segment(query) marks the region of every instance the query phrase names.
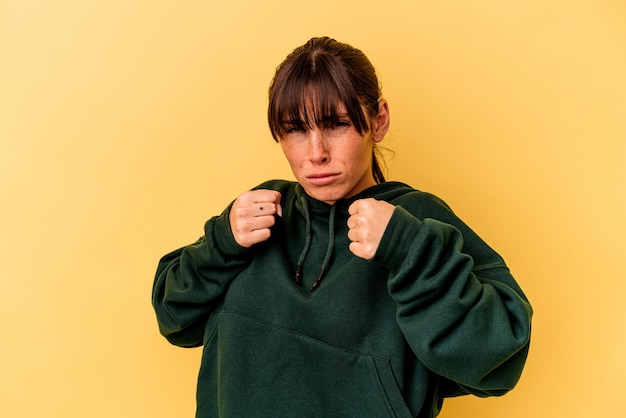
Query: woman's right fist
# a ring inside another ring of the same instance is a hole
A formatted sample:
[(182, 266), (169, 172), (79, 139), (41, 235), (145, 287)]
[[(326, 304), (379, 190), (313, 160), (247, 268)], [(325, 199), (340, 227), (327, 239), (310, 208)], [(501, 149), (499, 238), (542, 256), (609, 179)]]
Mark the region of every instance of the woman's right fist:
[(281, 194), (277, 191), (265, 189), (246, 191), (236, 199), (231, 208), (229, 216), (230, 226), (236, 241), (241, 247), (249, 248), (256, 244), (267, 240), (271, 235), (270, 228), (274, 225), (275, 221), (274, 215), (282, 216), (282, 209), (280, 204)]

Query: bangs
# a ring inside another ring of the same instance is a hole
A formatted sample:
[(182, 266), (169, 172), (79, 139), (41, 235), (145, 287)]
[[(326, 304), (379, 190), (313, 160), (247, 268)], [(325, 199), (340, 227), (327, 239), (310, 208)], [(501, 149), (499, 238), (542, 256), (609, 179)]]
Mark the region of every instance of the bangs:
[(295, 124), (312, 128), (316, 126), (323, 127), (329, 127), (335, 125), (341, 118), (347, 116), (341, 112), (343, 107), (356, 130), (361, 134), (368, 131), (369, 127), (359, 99), (348, 74), (343, 70), (343, 66), (334, 62), (334, 57), (323, 54), (317, 54), (317, 56), (303, 57), (291, 63), (290, 68), (283, 68), (279, 76), (274, 81), (270, 89), (270, 101), (268, 111), (268, 119), (272, 135), (276, 141), (285, 134), (289, 127)]

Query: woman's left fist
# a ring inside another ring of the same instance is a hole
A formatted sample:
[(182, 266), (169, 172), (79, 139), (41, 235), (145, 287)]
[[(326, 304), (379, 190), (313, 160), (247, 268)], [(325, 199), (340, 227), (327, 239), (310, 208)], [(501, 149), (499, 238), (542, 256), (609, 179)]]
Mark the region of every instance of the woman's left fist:
[(387, 202), (378, 200), (371, 198), (358, 200), (352, 203), (348, 209), (350, 216), (347, 221), (347, 225), (349, 229), (348, 236), (351, 242), (349, 246), (350, 251), (357, 256), (368, 260), (374, 257), (385, 230), (393, 213), (395, 206)]

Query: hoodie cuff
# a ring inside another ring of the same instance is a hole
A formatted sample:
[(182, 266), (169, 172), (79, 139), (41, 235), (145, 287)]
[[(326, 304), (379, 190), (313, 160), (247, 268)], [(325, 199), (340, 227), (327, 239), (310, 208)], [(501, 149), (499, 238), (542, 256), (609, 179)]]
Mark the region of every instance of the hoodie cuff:
[(410, 251), (411, 247), (410, 243), (417, 238), (419, 232), (424, 223), (400, 206), (396, 206), (388, 225), (382, 237), (377, 250), (372, 261), (385, 267), (394, 273), (399, 271), (402, 267)]
[(210, 219), (205, 225), (205, 236), (211, 236), (213, 241), (224, 255), (233, 257), (245, 255), (249, 249), (238, 244), (235, 239), (231, 228), (229, 219), (230, 207), (219, 216)]

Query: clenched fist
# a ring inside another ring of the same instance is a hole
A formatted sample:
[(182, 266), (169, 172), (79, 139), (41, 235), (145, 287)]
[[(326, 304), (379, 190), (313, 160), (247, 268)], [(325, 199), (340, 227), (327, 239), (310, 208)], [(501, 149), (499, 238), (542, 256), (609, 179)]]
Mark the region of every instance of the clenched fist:
[(271, 236), (270, 228), (274, 225), (275, 221), (274, 215), (282, 216), (282, 209), (280, 204), (281, 196), (279, 192), (272, 190), (262, 189), (245, 192), (238, 197), (231, 208), (229, 216), (230, 226), (236, 241), (241, 247), (249, 248), (255, 244), (265, 241)]
[(349, 246), (350, 251), (357, 256), (368, 260), (374, 257), (385, 230), (393, 213), (395, 206), (387, 202), (378, 200), (371, 198), (358, 200), (352, 203), (348, 209), (350, 216), (347, 223), (349, 229), (348, 236), (351, 242)]

